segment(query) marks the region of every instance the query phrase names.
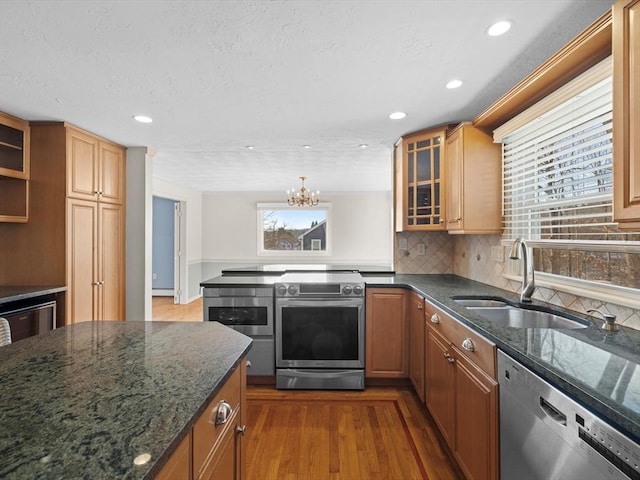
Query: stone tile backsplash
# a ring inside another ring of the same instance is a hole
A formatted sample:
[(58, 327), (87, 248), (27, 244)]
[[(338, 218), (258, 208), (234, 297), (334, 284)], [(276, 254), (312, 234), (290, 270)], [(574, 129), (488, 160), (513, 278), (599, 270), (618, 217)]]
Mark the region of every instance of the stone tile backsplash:
[[(499, 235), (450, 235), (445, 232), (402, 232), (396, 234), (395, 269), (397, 273), (454, 273), (460, 276), (492, 285), (513, 292), (519, 292), (522, 283), (503, 278), (509, 260), (503, 261), (492, 260), (492, 247), (497, 246), (502, 248)], [(617, 316), (618, 322), (628, 327), (640, 330), (640, 311), (590, 298), (578, 296), (548, 288), (538, 287), (533, 296), (540, 300), (585, 314), (588, 309), (602, 309)], [(399, 249), (405, 239), (407, 244), (407, 249)], [(424, 245), (425, 255), (420, 255), (422, 248), (420, 244)]]

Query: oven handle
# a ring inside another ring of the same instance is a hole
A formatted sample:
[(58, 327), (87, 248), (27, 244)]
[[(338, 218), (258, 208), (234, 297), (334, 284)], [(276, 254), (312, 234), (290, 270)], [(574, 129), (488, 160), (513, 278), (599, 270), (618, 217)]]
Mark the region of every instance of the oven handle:
[(339, 298), (322, 297), (320, 298), (276, 298), (276, 306), (285, 306), (288, 304), (293, 304), (309, 306), (324, 306), (328, 303), (333, 303), (337, 302), (351, 304), (355, 306), (364, 306), (364, 297)]

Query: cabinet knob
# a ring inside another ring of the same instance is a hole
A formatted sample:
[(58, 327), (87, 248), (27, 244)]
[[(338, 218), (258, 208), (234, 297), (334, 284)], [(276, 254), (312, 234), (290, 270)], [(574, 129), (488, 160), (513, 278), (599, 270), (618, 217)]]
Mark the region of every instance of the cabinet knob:
[(443, 355), (446, 360), (451, 364), (455, 363), (455, 358), (451, 357), (452, 356), (448, 353), (446, 351)]
[(215, 420), (215, 425), (220, 425), (225, 424), (228, 420), (232, 412), (232, 408), (225, 400), (221, 400), (219, 404), (216, 411)]
[(246, 368), (249, 369), (253, 366), (252, 365), (251, 361), (247, 361), (246, 364)]
[(438, 315), (439, 314), (433, 314), (431, 317), (431, 322), (435, 324), (436, 324), (440, 323), (440, 319)]
[(246, 425), (241, 426), (237, 425), (239, 426), (236, 426), (236, 433), (244, 436), (246, 431)]
[(472, 352), (476, 349), (475, 348), (474, 344), (471, 338), (467, 338), (461, 343), (462, 348), (468, 351)]
[(420, 303), (417, 304), (417, 309), (420, 310), (424, 309), (423, 308), (423, 305)]

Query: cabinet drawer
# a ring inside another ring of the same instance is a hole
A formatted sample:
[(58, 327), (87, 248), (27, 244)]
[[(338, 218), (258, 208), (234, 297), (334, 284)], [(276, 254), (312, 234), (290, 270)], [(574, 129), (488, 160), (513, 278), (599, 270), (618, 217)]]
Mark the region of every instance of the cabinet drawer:
[[(495, 345), (483, 337), (473, 331), (441, 310), (434, 307), (433, 305), (427, 304), (427, 320), (431, 328), (447, 338), (457, 349), (494, 379), (496, 378), (496, 349)], [(437, 314), (437, 318), (433, 317)]]
[[(233, 413), (240, 408), (241, 382), (240, 368), (236, 368), (234, 372), (197, 421), (193, 430), (193, 456), (194, 474), (197, 474), (203, 467), (209, 455), (220, 437), (232, 423), (234, 417)], [(215, 424), (216, 416), (222, 400), (230, 405), (232, 410), (229, 414), (227, 422), (219, 425)]]

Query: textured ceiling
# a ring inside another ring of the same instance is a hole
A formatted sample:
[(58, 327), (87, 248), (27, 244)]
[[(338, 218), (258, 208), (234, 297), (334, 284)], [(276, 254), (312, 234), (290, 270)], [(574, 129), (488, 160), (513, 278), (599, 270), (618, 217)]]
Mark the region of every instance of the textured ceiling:
[[(429, 126), (472, 119), (608, 9), (612, 0), (437, 0), (207, 1), (46, 1), (5, 1), (0, 2), (0, 110), (28, 120), (64, 120), (127, 146), (150, 146), (156, 149), (153, 176), (201, 191), (280, 191), (297, 185), (299, 175), (309, 176), (308, 186), (326, 192), (391, 189), (391, 146), (400, 135)], [(483, 33), (490, 24), (499, 19), (511, 19), (515, 26), (504, 37), (490, 38)], [(143, 113), (154, 118), (152, 125), (134, 123), (131, 115)], [(458, 90), (445, 90), (444, 84), (455, 77), (465, 82)], [(404, 120), (390, 121), (387, 114), (399, 110), (409, 114)]]

